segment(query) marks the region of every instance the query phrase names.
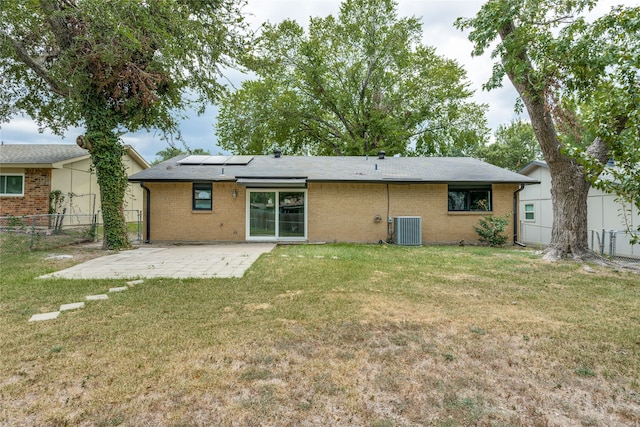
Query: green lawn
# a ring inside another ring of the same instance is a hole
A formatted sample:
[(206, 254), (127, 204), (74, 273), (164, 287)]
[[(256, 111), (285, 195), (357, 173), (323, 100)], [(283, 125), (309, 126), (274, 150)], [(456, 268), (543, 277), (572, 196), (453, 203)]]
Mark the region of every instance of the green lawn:
[(163, 425), (172, 426), (221, 425), (466, 426), (573, 425), (616, 426), (640, 424), (640, 274), (594, 266), (591, 273), (576, 263), (546, 263), (532, 251), (473, 247), (414, 247), (339, 245), (282, 245), (260, 258), (242, 279), (149, 280), (122, 293), (110, 294), (108, 301), (88, 302), (84, 309), (63, 313), (54, 321), (27, 323), (31, 314), (57, 310), (60, 304), (82, 301), (85, 295), (104, 292), (124, 282), (116, 280), (40, 280), (37, 276), (67, 267), (80, 259), (45, 259), (49, 252), (1, 256), (0, 425)]

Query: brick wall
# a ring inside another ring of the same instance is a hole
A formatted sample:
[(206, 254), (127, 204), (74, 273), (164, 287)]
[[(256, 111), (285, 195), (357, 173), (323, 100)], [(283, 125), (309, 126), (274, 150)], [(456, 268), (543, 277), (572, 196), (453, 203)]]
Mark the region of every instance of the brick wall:
[[(462, 240), (469, 242), (477, 242), (478, 236), (473, 227), (486, 212), (448, 212), (448, 186), (444, 184), (389, 184), (387, 201), (387, 184), (318, 184), (310, 183), (309, 188), (308, 203), (309, 241), (379, 242), (387, 240), (388, 217), (401, 216), (422, 216), (422, 243), (456, 243)], [(518, 184), (493, 185), (493, 215), (502, 215), (513, 211), (513, 194), (518, 188)], [(510, 218), (511, 223), (507, 233), (511, 234), (513, 218)], [(383, 219), (379, 222), (375, 221), (378, 215)]]
[[(375, 243), (388, 238), (388, 216), (422, 216), (422, 243), (456, 243), (460, 241), (475, 242), (478, 236), (473, 227), (486, 212), (448, 212), (448, 186), (444, 184), (371, 184), (309, 183), (307, 193), (308, 240), (331, 242), (366, 242)], [(246, 190), (231, 183), (213, 183), (213, 208), (211, 212), (192, 211), (192, 183), (146, 183), (151, 192), (151, 241), (244, 241), (246, 231)], [(513, 194), (518, 188), (517, 184), (493, 185), (493, 215), (502, 215), (513, 211)], [(507, 233), (511, 236), (513, 217)], [(234, 188), (238, 198), (232, 198)]]
[[(205, 241), (245, 241), (245, 196), (244, 187), (238, 187), (233, 183), (213, 183), (213, 207), (212, 211), (192, 211), (192, 183), (147, 183), (144, 185), (150, 189), (151, 209), (151, 241), (183, 241), (188, 242)], [(146, 240), (146, 214), (143, 218)], [(144, 206), (147, 207), (146, 192), (144, 192)], [(237, 191), (237, 198), (233, 198), (233, 189)]]
[(50, 169), (24, 169), (24, 196), (10, 196), (0, 197), (0, 216), (11, 216), (33, 215), (48, 214), (49, 204), (49, 195), (51, 191), (51, 173)]

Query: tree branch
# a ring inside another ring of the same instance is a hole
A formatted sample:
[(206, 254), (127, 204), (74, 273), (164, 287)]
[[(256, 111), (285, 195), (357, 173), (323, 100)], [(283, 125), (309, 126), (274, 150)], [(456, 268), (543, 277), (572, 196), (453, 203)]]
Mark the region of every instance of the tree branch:
[(14, 48), (17, 56), (24, 64), (36, 73), (39, 77), (43, 79), (54, 93), (61, 96), (66, 97), (68, 93), (59, 83), (50, 76), (48, 71), (44, 65), (44, 57), (38, 58), (34, 58), (29, 55), (23, 43), (14, 39), (4, 32), (3, 35), (10, 41)]
[(328, 130), (331, 135), (338, 139), (344, 140), (344, 136), (336, 126), (325, 120), (315, 115), (308, 113), (300, 113), (301, 117), (308, 119), (325, 126)]
[[(528, 55), (526, 47), (522, 46), (508, 48), (506, 54), (515, 57), (518, 64), (523, 65), (521, 73), (517, 75), (515, 70), (505, 66), (505, 71), (527, 108), (536, 136), (545, 159), (549, 164), (563, 158), (560, 151), (561, 145), (551, 113), (545, 95), (548, 85), (543, 89), (536, 88), (532, 77), (534, 67)], [(514, 22), (510, 19), (497, 31), (503, 43), (507, 43), (516, 30)], [(503, 65), (508, 61), (503, 57)]]
[(318, 142), (327, 146), (338, 156), (343, 155), (338, 145), (332, 142), (326, 138), (324, 138), (316, 132), (313, 129), (309, 124), (302, 120), (302, 126), (307, 129), (307, 132)]
[(66, 50), (72, 45), (73, 34), (71, 34), (71, 27), (67, 19), (64, 18), (59, 12), (68, 8), (76, 8), (75, 0), (39, 0), (40, 6), (45, 13), (46, 19), (61, 49)]
[(524, 21), (524, 23), (533, 25), (542, 26), (547, 26), (555, 24), (564, 23), (570, 23), (574, 21), (574, 16), (572, 15), (563, 15), (565, 16), (560, 16), (556, 18), (545, 21)]

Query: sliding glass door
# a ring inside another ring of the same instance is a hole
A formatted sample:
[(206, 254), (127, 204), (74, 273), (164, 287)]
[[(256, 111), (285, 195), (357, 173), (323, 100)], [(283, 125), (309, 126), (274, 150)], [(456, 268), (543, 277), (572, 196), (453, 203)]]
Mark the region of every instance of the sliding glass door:
[(249, 193), (250, 204), (249, 202), (250, 234), (251, 237), (276, 237), (276, 224), (275, 219), (276, 215), (275, 202), (276, 192), (249, 192)]
[(306, 192), (297, 190), (248, 190), (247, 207), (248, 216), (247, 235), (247, 240), (304, 240), (306, 236)]

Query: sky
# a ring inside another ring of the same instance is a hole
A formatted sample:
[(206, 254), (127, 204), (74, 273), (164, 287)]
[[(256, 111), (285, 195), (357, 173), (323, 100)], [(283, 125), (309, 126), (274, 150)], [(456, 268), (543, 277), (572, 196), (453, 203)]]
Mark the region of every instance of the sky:
[[(510, 82), (505, 81), (502, 88), (487, 92), (482, 90), (482, 86), (491, 76), (492, 62), (488, 53), (480, 57), (471, 57), (472, 46), (465, 33), (453, 27), (453, 23), (459, 17), (473, 17), (485, 1), (476, 0), (398, 0), (398, 17), (414, 16), (422, 20), (423, 44), (435, 47), (438, 54), (447, 58), (454, 59), (465, 68), (470, 86), (475, 92), (472, 100), (488, 105), (487, 119), (490, 128), (494, 131), (499, 125), (506, 124), (519, 117), (513, 112), (517, 95)], [(310, 17), (338, 15), (341, 0), (249, 0), (244, 12), (252, 27), (257, 28), (264, 22), (278, 23), (287, 18), (292, 19), (306, 27)], [(0, 123), (0, 141), (6, 144), (17, 143), (74, 143), (77, 136), (83, 133), (82, 129), (70, 129), (63, 138), (53, 135), (49, 131), (39, 132), (38, 127), (28, 116), (16, 116), (8, 123)], [(190, 149), (202, 148), (213, 154), (227, 154), (216, 145), (215, 124), (216, 106), (210, 106), (201, 117), (194, 112), (187, 112), (188, 119), (182, 121), (180, 127), (183, 138)], [(123, 135), (124, 143), (132, 146), (149, 162), (154, 161), (157, 152), (167, 148), (167, 143), (160, 138), (160, 133), (144, 131)], [(604, 14), (615, 4), (639, 6), (640, 0), (600, 0), (593, 14), (597, 16)], [(236, 70), (231, 70), (225, 76), (238, 87), (244, 76)]]

